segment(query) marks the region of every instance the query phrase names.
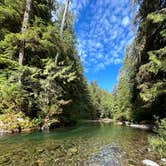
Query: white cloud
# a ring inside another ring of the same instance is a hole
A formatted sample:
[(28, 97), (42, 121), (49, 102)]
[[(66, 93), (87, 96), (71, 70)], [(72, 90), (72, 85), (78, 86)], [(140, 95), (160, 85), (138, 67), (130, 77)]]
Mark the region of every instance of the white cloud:
[(95, 71), (99, 71), (100, 70), (105, 69), (105, 64), (104, 63), (100, 63), (95, 66)]
[(130, 20), (128, 16), (127, 16), (123, 18), (122, 23), (123, 26), (127, 26), (129, 24)]
[(103, 54), (98, 54), (97, 57), (97, 59), (103, 59), (104, 58)]
[(122, 59), (118, 58), (117, 57), (114, 61), (114, 64), (120, 64), (122, 61)]
[(130, 9), (129, 0), (98, 0), (94, 1), (88, 0), (72, 0), (71, 8), (74, 10), (77, 16), (77, 20), (76, 25), (77, 29), (76, 34), (80, 44), (79, 44), (78, 48), (80, 57), (87, 72), (93, 70), (97, 71), (105, 69), (108, 65), (115, 65), (121, 63), (123, 58), (122, 56), (125, 52), (125, 47), (128, 42), (131, 42), (131, 38), (133, 37), (133, 33), (130, 32), (130, 27), (128, 26), (130, 21)]

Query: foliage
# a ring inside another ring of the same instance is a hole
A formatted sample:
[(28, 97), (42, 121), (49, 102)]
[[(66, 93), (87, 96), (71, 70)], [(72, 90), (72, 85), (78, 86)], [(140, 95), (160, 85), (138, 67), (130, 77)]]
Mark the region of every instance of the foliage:
[(26, 116), (21, 112), (17, 113), (13, 112), (10, 111), (10, 112), (0, 115), (0, 120), (2, 124), (0, 127), (2, 127), (0, 128), (8, 131), (15, 132), (17, 132), (15, 131), (19, 132), (23, 129), (32, 128), (34, 125), (33, 124), (28, 117), (24, 117)]
[(134, 74), (135, 70), (132, 61), (133, 61), (133, 57), (130, 55), (133, 53), (131, 48), (129, 47), (127, 47), (126, 52), (126, 56), (124, 60), (122, 69), (120, 70), (119, 77), (119, 82), (114, 92), (113, 91), (114, 100), (114, 104), (112, 113), (115, 120), (122, 120), (120, 121), (128, 120), (132, 120), (131, 113), (132, 115), (133, 105), (132, 100), (133, 96), (133, 92), (132, 90), (134, 86), (134, 80), (135, 82)]
[[(92, 102), (90, 97), (87, 83), (83, 75), (82, 67), (75, 46), (76, 42), (75, 35), (73, 31), (73, 14), (68, 10), (68, 15), (63, 32), (63, 38), (60, 34), (60, 26), (63, 13), (63, 5), (58, 4), (57, 1), (47, 0), (40, 1), (36, 0), (32, 1), (28, 26), (24, 34), (21, 33), (21, 27), (23, 23), (23, 17), (26, 6), (26, 0), (21, 1), (17, 0), (16, 1), (6, 0), (1, 2), (0, 9), (0, 26), (0, 39), (0, 107), (0, 113), (5, 116), (9, 117), (10, 113), (14, 118), (17, 123), (17, 114), (20, 113), (24, 114), (25, 118), (29, 118), (30, 123), (36, 126), (45, 125), (46, 119), (49, 126), (54, 123), (60, 122), (65, 123), (66, 121), (77, 120), (84, 117), (89, 118), (94, 110)], [(19, 65), (19, 52), (22, 45), (22, 41), (24, 41), (24, 53), (25, 51), (23, 65)]]
[(140, 122), (145, 120), (154, 121), (154, 117), (157, 116), (163, 119), (166, 115), (165, 105), (166, 101), (166, 55), (166, 48), (165, 50), (166, 42), (165, 28), (166, 18), (166, 5), (164, 0), (161, 4), (158, 0), (151, 1), (149, 0), (144, 0), (142, 1), (138, 0), (134, 2), (139, 6), (139, 8), (135, 18), (135, 22), (137, 26), (137, 33), (132, 45), (130, 45), (126, 52), (123, 66), (120, 72), (119, 81), (117, 88), (117, 92), (114, 96), (116, 103), (115, 102), (114, 114), (113, 112), (115, 118), (124, 117), (122, 119)]
[(159, 125), (158, 134), (157, 136), (150, 137), (149, 140), (150, 143), (154, 151), (155, 151), (161, 155), (161, 157), (165, 157), (166, 151), (166, 118), (164, 119), (162, 119), (160, 123), (157, 125)]
[(113, 102), (113, 98), (112, 94), (107, 92), (107, 91), (104, 90), (99, 88), (96, 82), (97, 81), (93, 81), (89, 86), (89, 89), (91, 93), (90, 93), (92, 98), (93, 104), (95, 108), (96, 112), (96, 116), (102, 118), (111, 118), (112, 116)]

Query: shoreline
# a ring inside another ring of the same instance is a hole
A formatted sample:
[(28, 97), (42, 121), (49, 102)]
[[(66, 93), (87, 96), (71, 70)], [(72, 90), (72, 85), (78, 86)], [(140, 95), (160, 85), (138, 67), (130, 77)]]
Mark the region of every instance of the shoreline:
[(83, 120), (80, 122), (87, 123), (98, 123), (99, 122), (104, 123), (108, 123), (115, 122), (111, 119), (107, 118), (100, 118), (102, 119), (89, 120)]
[[(82, 123), (103, 123), (107, 124), (112, 123), (116, 125), (121, 125), (126, 126), (137, 129), (145, 130), (150, 131), (154, 131), (155, 125), (151, 124), (137, 124), (126, 121), (123, 122), (119, 121), (114, 121), (113, 119), (105, 118), (99, 118), (101, 119), (89, 120), (81, 120)], [(0, 128), (0, 135), (7, 134), (23, 133), (29, 133), (34, 131), (38, 131), (42, 130), (38, 128), (30, 128), (22, 129), (20, 133), (18, 130), (9, 131), (11, 130), (5, 130)]]
[(5, 135), (9, 134), (13, 134), (26, 133), (30, 133), (34, 131), (41, 131), (37, 128), (26, 128), (21, 130), (21, 132), (17, 130), (12, 130), (14, 131), (9, 130), (5, 130), (0, 128), (0, 136), (3, 135), (7, 134)]
[(81, 122), (88, 123), (107, 123), (105, 124), (109, 123), (113, 123), (117, 125), (122, 125), (137, 129), (147, 130), (149, 131), (153, 131), (155, 127), (155, 125), (151, 124), (138, 124), (126, 121), (123, 122), (119, 121), (114, 121), (113, 119), (105, 118), (100, 118), (102, 119), (90, 120), (84, 120)]

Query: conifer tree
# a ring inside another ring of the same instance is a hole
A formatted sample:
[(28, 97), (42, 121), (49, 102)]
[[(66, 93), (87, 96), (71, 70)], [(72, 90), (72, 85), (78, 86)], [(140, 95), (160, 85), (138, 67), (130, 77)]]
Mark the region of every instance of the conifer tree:
[[(122, 93), (127, 86), (130, 95), (125, 97), (123, 95), (117, 100), (120, 101), (126, 100), (131, 104), (127, 106), (133, 111), (130, 111), (131, 120), (132, 119), (136, 121), (149, 120), (154, 120), (154, 117), (158, 116), (158, 117), (162, 118), (166, 116), (165, 104), (166, 102), (166, 90), (165, 86), (166, 82), (165, 80), (166, 74), (165, 66), (166, 62), (166, 58), (165, 57), (166, 53), (165, 48), (166, 44), (165, 35), (166, 9), (166, 5), (165, 1), (153, 0), (155, 1), (145, 0), (141, 1), (137, 0), (135, 4), (139, 5), (139, 9), (137, 13), (135, 18), (135, 22), (138, 26), (138, 30), (135, 39), (133, 43), (130, 47), (130, 56), (126, 56), (124, 62), (124, 66), (125, 66), (125, 62), (129, 61), (131, 63), (126, 63), (127, 67), (122, 67), (122, 72), (124, 73), (125, 77), (121, 77), (119, 83), (119, 87), (124, 84), (118, 91), (118, 95)], [(119, 113), (123, 112), (123, 108), (124, 104), (120, 104), (119, 109)], [(126, 77), (128, 81), (121, 84)]]
[[(0, 27), (0, 86), (0, 111), (3, 117), (14, 116), (16, 117), (21, 116), (23, 119), (28, 118), (29, 124), (36, 126), (51, 127), (65, 124), (72, 121), (76, 121), (81, 118), (90, 117), (93, 111), (92, 102), (89, 93), (87, 83), (83, 75), (83, 71), (79, 56), (77, 54), (76, 45), (76, 40), (73, 28), (73, 15), (71, 11), (69, 11), (69, 1), (66, 1), (66, 5), (61, 17), (59, 17), (60, 12), (59, 11), (65, 5), (57, 5), (57, 1), (47, 0), (32, 0), (15, 1), (10, 0), (1, 2), (0, 9), (0, 23), (5, 25)], [(58, 63), (56, 63), (57, 53), (61, 53), (58, 59)], [(56, 18), (54, 22), (52, 18)], [(63, 20), (61, 19), (63, 15)]]

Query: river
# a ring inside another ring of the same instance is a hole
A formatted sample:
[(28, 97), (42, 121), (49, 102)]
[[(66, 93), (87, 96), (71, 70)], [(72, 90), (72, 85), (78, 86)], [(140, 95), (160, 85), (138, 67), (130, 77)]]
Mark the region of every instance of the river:
[(149, 151), (148, 140), (148, 136), (152, 135), (152, 133), (145, 131), (124, 126), (120, 126), (111, 124), (91, 123), (87, 123), (85, 124), (80, 124), (74, 127), (57, 129), (53, 131), (47, 132), (35, 132), (23, 134), (4, 135), (0, 136), (0, 165), (5, 166), (72, 166), (141, 166), (142, 159), (148, 159), (156, 161), (160, 158), (156, 155)]

